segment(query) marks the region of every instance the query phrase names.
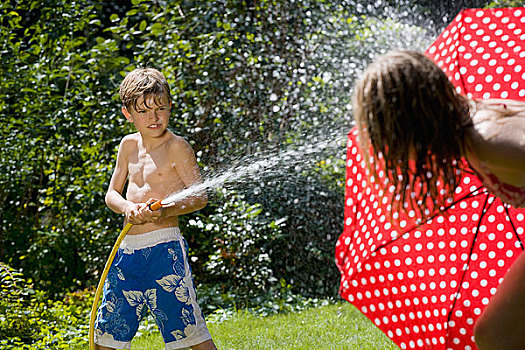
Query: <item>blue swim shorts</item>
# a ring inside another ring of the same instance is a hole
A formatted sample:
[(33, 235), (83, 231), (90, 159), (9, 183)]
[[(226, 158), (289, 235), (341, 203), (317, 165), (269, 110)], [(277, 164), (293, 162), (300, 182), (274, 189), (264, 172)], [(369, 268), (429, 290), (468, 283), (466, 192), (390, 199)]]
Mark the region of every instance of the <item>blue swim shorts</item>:
[(99, 308), (95, 328), (95, 343), (103, 346), (122, 349), (130, 349), (132, 339), (136, 333), (141, 319), (147, 307), (153, 316), (165, 342), (167, 349), (184, 349), (211, 339), (197, 300), (187, 255), (188, 249), (187, 244), (177, 227), (156, 230), (143, 234), (126, 236), (120, 246), (108, 273), (105, 283), (102, 302)]

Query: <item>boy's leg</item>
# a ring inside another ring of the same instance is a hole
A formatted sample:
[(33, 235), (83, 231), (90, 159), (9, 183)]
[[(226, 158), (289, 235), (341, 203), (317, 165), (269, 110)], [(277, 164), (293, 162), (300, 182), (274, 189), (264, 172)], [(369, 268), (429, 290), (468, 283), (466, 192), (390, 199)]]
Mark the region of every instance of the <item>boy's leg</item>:
[(192, 350), (217, 350), (217, 348), (212, 340), (209, 340), (202, 343), (192, 346)]
[(103, 297), (97, 315), (97, 319), (95, 325), (95, 341), (97, 348), (101, 350), (124, 349), (129, 349), (131, 341), (135, 334), (138, 328), (140, 316), (140, 308), (143, 308), (143, 301), (139, 298), (142, 293), (140, 289), (140, 276), (142, 269), (139, 264), (140, 255), (125, 252), (123, 249), (119, 249), (112, 264), (105, 282)]
[(103, 346), (102, 346), (95, 344), (95, 350), (115, 350), (115, 348), (111, 348)]
[(148, 265), (148, 271), (144, 276), (144, 287), (148, 292), (152, 302), (146, 303), (154, 317), (163, 337), (167, 349), (191, 348), (200, 349), (216, 349), (212, 341), (197, 300), (190, 267), (187, 260), (187, 246), (178, 229), (173, 228), (167, 232), (173, 240), (153, 246), (147, 255)]
[(524, 349), (525, 338), (525, 255), (523, 252), (510, 268), (504, 278), (504, 280), (476, 323), (474, 329), (475, 340), (476, 344), (480, 350), (487, 350), (502, 349), (507, 350)]

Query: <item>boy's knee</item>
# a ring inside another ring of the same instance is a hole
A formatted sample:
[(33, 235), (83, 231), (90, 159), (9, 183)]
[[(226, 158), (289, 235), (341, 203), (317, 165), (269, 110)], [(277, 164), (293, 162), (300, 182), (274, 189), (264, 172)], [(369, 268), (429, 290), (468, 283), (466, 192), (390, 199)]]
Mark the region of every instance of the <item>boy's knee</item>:
[(103, 346), (96, 344), (95, 345), (95, 350), (116, 350), (113, 348), (111, 348)]
[(192, 346), (192, 350), (217, 350), (217, 348), (212, 340), (209, 340), (202, 343)]

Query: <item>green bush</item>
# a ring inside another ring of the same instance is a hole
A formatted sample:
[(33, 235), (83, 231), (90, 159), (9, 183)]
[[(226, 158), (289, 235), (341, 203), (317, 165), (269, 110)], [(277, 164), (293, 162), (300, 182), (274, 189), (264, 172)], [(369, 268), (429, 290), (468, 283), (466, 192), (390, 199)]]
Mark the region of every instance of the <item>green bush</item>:
[(89, 313), (93, 299), (93, 290), (74, 293), (67, 293), (63, 301), (52, 301), (45, 292), (34, 289), (30, 280), (25, 280), (22, 274), (1, 262), (0, 265), (0, 349), (68, 349), (71, 343), (79, 344), (86, 343), (88, 328)]
[(486, 4), (485, 8), (490, 8), (509, 7), (521, 7), (525, 6), (525, 1), (523, 0), (494, 0), (496, 1), (491, 1), (487, 6)]
[[(208, 308), (221, 306), (228, 307), (234, 304), (238, 307), (253, 306), (255, 298), (269, 293), (274, 287), (279, 285), (279, 279), (275, 276), (272, 268), (275, 264), (270, 255), (273, 247), (281, 243), (283, 238), (281, 230), (284, 225), (285, 219), (275, 219), (265, 212), (260, 204), (250, 204), (246, 202), (243, 196), (223, 189), (216, 191), (213, 201), (210, 205), (209, 214), (202, 214), (187, 221), (184, 225), (185, 235), (190, 237), (189, 241), (196, 280), (200, 284), (208, 286), (199, 289), (199, 299), (203, 298)], [(212, 292), (207, 294), (205, 290)]]
[(99, 37), (101, 21), (97, 15), (103, 4), (48, 0), (34, 1), (3, 2), (0, 6), (2, 52), (0, 56), (0, 129), (2, 136), (0, 143), (0, 197), (2, 201), (0, 220), (0, 259), (30, 275), (37, 287), (59, 294), (65, 289), (83, 287), (87, 279), (97, 272), (112, 238), (108, 233), (114, 231), (118, 224), (114, 217), (104, 206), (105, 187), (109, 179), (115, 145), (126, 128), (116, 116), (119, 106), (115, 98), (120, 71), (130, 62), (128, 58), (121, 56), (115, 40)]
[(284, 182), (280, 176), (275, 179), (268, 178), (257, 199), (269, 213), (270, 217), (286, 217), (286, 225), (282, 228), (281, 239), (272, 246), (270, 256), (273, 262), (272, 268), (276, 276), (283, 279), (293, 286), (293, 292), (306, 296), (319, 298), (337, 296), (339, 273), (333, 262), (335, 241), (342, 231), (343, 219), (343, 188), (332, 188), (322, 182), (307, 176), (290, 175)]
[[(138, 66), (153, 65), (165, 73), (173, 90), (173, 116), (170, 128), (190, 140), (205, 171), (211, 173), (241, 155), (276, 152), (319, 126), (344, 124), (348, 100), (342, 93), (351, 76), (342, 68), (340, 79), (329, 79), (322, 74), (327, 70), (335, 71), (341, 65), (315, 49), (318, 41), (330, 48), (334, 35), (328, 29), (343, 27), (342, 35), (350, 37), (349, 27), (358, 25), (342, 6), (315, 0), (302, 0), (298, 5), (265, 0), (254, 5), (242, 2), (235, 4), (225, 0), (193, 2), (135, 1), (121, 8), (99, 1), (73, 2), (62, 0), (33, 1), (27, 0), (0, 4), (0, 40), (2, 47), (0, 57), (0, 164), (3, 170), (0, 174), (0, 258), (33, 279), (35, 286), (58, 298), (64, 291), (87, 287), (96, 282), (123, 220), (104, 206), (104, 195), (115, 160), (117, 145), (122, 136), (133, 130), (119, 114), (118, 85), (125, 74)], [(203, 245), (199, 250), (208, 258), (216, 255), (213, 245)], [(260, 268), (261, 280), (269, 273)], [(281, 219), (279, 215), (267, 219), (271, 222)], [(105, 13), (106, 8), (114, 9), (115, 13)], [(259, 201), (250, 199), (249, 206)], [(321, 216), (334, 215), (322, 211)]]
[[(154, 66), (164, 72), (173, 91), (171, 129), (189, 140), (205, 173), (212, 175), (235, 164), (241, 158), (241, 165), (257, 161), (258, 157), (283, 154), (306, 145), (317, 148), (326, 141), (344, 137), (350, 127), (350, 89), (357, 72), (370, 57), (415, 31), (401, 22), (365, 17), (362, 4), (318, 0), (237, 2), (225, 0), (186, 1), (136, 0), (127, 3), (104, 1), (28, 0), (1, 2), (0, 7), (0, 189), (0, 259), (31, 277), (36, 289), (48, 291), (50, 296), (57, 299), (65, 292), (95, 285), (121, 225), (122, 217), (112, 213), (104, 204), (104, 196), (116, 156), (116, 148), (122, 136), (134, 130), (119, 114), (118, 85), (125, 74), (138, 66)], [(202, 212), (187, 216), (188, 238), (198, 260), (194, 265), (198, 280), (214, 282), (223, 293), (234, 293), (241, 304), (280, 285), (281, 278), (296, 292), (310, 296), (335, 295), (338, 281), (333, 259), (334, 242), (342, 227), (344, 142), (312, 155), (301, 153), (274, 164), (267, 172), (256, 172), (242, 182), (223, 185), (238, 192), (214, 198)], [(228, 254), (238, 254), (235, 259), (227, 258)], [(205, 223), (201, 233), (198, 222)]]
[[(268, 177), (259, 183), (244, 182), (243, 194), (224, 189), (217, 191), (208, 207), (196, 217), (182, 222), (182, 226), (191, 248), (195, 278), (199, 285), (198, 294), (206, 309), (211, 310), (218, 307), (227, 308), (233, 305), (240, 308), (254, 308), (268, 302), (283, 300), (295, 295), (317, 298), (336, 297), (338, 272), (333, 263), (333, 248), (338, 235), (331, 233), (342, 231), (342, 180), (331, 187), (300, 173), (286, 175), (275, 173), (274, 178)], [(319, 172), (325, 172), (326, 162), (319, 162)]]

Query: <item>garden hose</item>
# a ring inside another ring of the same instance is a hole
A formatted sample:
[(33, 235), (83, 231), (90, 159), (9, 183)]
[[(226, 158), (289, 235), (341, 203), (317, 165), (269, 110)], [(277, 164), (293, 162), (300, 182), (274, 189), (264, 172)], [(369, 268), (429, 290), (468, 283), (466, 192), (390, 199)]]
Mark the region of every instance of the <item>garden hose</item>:
[[(103, 290), (103, 287), (109, 271), (110, 267), (119, 248), (121, 243), (133, 224), (127, 223), (123, 229), (118, 237), (116, 242), (113, 247), (102, 274), (96, 290), (90, 316), (89, 333), (89, 350), (95, 350), (94, 335), (94, 327), (96, 315), (98, 307), (98, 303)], [(162, 205), (160, 200), (149, 205), (149, 208), (153, 211), (160, 209)]]

